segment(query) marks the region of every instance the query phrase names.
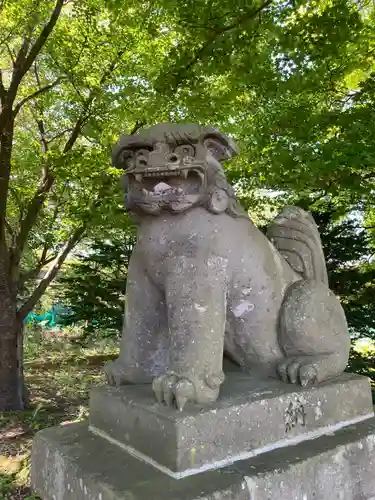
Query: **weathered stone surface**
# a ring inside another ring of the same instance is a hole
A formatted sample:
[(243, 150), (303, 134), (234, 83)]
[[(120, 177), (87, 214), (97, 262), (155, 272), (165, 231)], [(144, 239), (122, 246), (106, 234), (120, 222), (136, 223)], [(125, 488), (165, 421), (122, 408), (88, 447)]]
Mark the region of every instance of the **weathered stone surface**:
[(329, 436), (324, 436), (313, 441), (284, 449), (279, 449), (251, 459), (239, 462), (224, 469), (212, 471), (178, 480), (172, 478), (129, 455), (118, 447), (88, 432), (86, 424), (77, 424), (44, 430), (37, 434), (33, 447), (32, 468), (32, 486), (44, 500), (332, 500), (371, 500), (375, 495), (375, 418), (360, 423), (340, 430)]
[(155, 395), (160, 403), (183, 408), (187, 401), (209, 403), (217, 400), (223, 379), (222, 362), (224, 350), (240, 365), (252, 372), (266, 376), (278, 374), (284, 382), (305, 385), (319, 383), (342, 372), (347, 364), (350, 342), (345, 316), (339, 301), (329, 289), (323, 252), (318, 229), (311, 215), (297, 207), (286, 207), (269, 228), (269, 239), (256, 228), (238, 202), (233, 189), (228, 183), (221, 163), (237, 153), (236, 147), (228, 137), (212, 128), (189, 124), (173, 124), (163, 123), (128, 137), (121, 137), (113, 152), (113, 161), (116, 167), (124, 170), (123, 182), (126, 193), (126, 205), (138, 217), (139, 225), (137, 242), (129, 265), (127, 285), (126, 312), (119, 359), (105, 367), (109, 383), (113, 385), (132, 383), (152, 383)]
[(40, 494), (43, 500), (249, 500), (249, 495), (242, 477), (234, 471), (227, 472), (211, 471), (200, 475), (179, 480), (174, 479), (129, 455), (124, 451), (89, 432), (86, 424), (79, 423), (57, 428), (46, 429), (37, 434), (33, 444), (32, 469), (32, 483), (34, 490)]
[(217, 402), (202, 408), (189, 404), (182, 413), (156, 403), (150, 386), (125, 386), (117, 388), (108, 387), (96, 388), (91, 391), (90, 412), (90, 424), (97, 432), (138, 451), (172, 472), (182, 473), (218, 462), (256, 453), (261, 449), (274, 446), (281, 441), (301, 439), (324, 432), (329, 428), (373, 414), (370, 386), (367, 378), (356, 375), (343, 374), (338, 378), (309, 389), (283, 384), (276, 380), (256, 380), (243, 373), (230, 373), (223, 385), (221, 396)]
[(324, 436), (313, 441), (289, 448), (276, 450), (249, 460), (237, 463), (227, 469), (242, 474), (246, 479), (251, 500), (373, 500), (375, 493), (375, 419), (373, 418), (359, 424), (348, 427), (328, 436)]

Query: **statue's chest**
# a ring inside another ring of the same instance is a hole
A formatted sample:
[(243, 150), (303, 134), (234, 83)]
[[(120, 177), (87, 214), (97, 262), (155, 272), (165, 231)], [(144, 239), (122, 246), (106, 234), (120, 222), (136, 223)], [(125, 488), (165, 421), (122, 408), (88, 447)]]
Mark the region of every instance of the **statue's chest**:
[(137, 251), (141, 256), (142, 261), (149, 275), (155, 283), (163, 284), (169, 273), (177, 266), (179, 261), (184, 260), (197, 260), (205, 244), (201, 235), (187, 227), (172, 225), (165, 225), (165, 226), (142, 228), (138, 235)]
[(138, 251), (142, 254), (142, 259), (148, 269), (156, 266), (160, 269), (165, 269), (165, 273), (173, 261), (184, 257), (188, 259), (194, 259), (202, 246), (198, 238), (194, 235), (187, 234), (182, 237), (179, 234), (174, 237), (170, 234), (164, 235), (166, 234), (159, 233), (158, 235), (139, 238), (138, 243)]

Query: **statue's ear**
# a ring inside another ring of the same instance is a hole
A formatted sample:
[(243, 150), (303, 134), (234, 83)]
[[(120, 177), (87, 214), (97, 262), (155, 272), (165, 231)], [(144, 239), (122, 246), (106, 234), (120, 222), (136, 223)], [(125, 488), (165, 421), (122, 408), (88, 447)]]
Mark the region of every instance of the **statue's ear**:
[(215, 188), (210, 195), (208, 203), (208, 209), (212, 212), (216, 214), (220, 214), (226, 211), (228, 207), (229, 203), (229, 198), (226, 192), (223, 189)]
[(230, 139), (219, 132), (214, 135), (209, 135), (202, 141), (207, 150), (220, 162), (227, 160), (238, 154), (238, 149), (236, 144)]

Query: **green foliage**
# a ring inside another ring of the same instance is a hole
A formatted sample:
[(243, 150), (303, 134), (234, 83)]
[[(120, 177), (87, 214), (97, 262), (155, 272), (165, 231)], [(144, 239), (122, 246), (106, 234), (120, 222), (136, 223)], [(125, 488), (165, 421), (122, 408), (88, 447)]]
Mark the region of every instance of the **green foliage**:
[(78, 254), (76, 261), (70, 264), (58, 280), (58, 296), (61, 301), (68, 306), (71, 312), (65, 319), (66, 324), (74, 324), (84, 321), (86, 333), (91, 333), (96, 330), (100, 332), (101, 336), (118, 335), (121, 330), (123, 317), (127, 270), (130, 256), (135, 240), (134, 234), (130, 232), (114, 236), (110, 239), (94, 239), (87, 252)]
[[(370, 202), (374, 153), (373, 80), (375, 38), (373, 34), (374, 10), (371, 3), (355, 4), (348, 0), (285, 3), (264, 1), (219, 2), (162, 0), (156, 2), (86, 0), (66, 3), (53, 31), (18, 89), (17, 103), (47, 86), (48, 90), (25, 102), (16, 119), (11, 182), (7, 211), (8, 225), (17, 236), (20, 222), (28, 213), (38, 184), (46, 173), (54, 178), (51, 187), (46, 190), (43, 206), (29, 232), (22, 260), (23, 271), (37, 269), (58, 254), (76, 229), (83, 225), (86, 231), (112, 225), (121, 203), (115, 180), (117, 175), (109, 165), (109, 151), (120, 132), (129, 132), (139, 126), (166, 120), (209, 122), (234, 135), (242, 146), (242, 156), (228, 167), (229, 180), (238, 183), (249, 198), (258, 187), (281, 189), (290, 193), (326, 192), (335, 197), (365, 198)], [(53, 1), (18, 0), (3, 3), (0, 24), (3, 42), (0, 51), (0, 66), (10, 70), (4, 73), (4, 84), (10, 78), (11, 56), (19, 50), (24, 31), (33, 23), (32, 40), (40, 33), (52, 10)]]
[(362, 227), (360, 218), (346, 218), (340, 222), (332, 221), (333, 212), (314, 214), (319, 226), (326, 259), (329, 276), (330, 286), (335, 293), (339, 296), (345, 311), (349, 326), (353, 336), (367, 336), (375, 338), (375, 303), (373, 299), (375, 292), (375, 263), (373, 258), (374, 248), (370, 234)]
[(363, 375), (369, 377), (372, 389), (373, 400), (375, 405), (375, 344), (373, 340), (363, 339), (354, 343), (353, 343), (350, 355), (347, 371)]
[(372, 204), (370, 193), (373, 185), (373, 170), (375, 162), (374, 135), (374, 110), (370, 95), (373, 79), (375, 34), (373, 5), (366, 4), (357, 9), (349, 2), (338, 0), (333, 2), (318, 2), (302, 6), (283, 20), (285, 28), (269, 49), (273, 54), (275, 62), (273, 71), (264, 78), (263, 92), (257, 95), (257, 106), (241, 133), (248, 134), (244, 139), (252, 150), (250, 161), (255, 180), (262, 185), (300, 193), (317, 192), (346, 200), (347, 206), (359, 200)]

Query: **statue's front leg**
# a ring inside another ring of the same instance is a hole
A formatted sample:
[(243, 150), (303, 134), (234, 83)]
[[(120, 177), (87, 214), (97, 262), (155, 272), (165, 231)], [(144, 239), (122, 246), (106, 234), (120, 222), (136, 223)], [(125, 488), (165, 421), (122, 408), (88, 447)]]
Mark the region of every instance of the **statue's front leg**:
[(167, 372), (153, 381), (153, 388), (158, 401), (170, 405), (176, 405), (181, 410), (188, 401), (196, 403), (208, 403), (213, 402), (218, 398), (220, 386), (224, 379), (222, 367), (226, 308), (225, 263), (219, 258), (212, 257), (205, 262), (197, 263), (197, 259), (191, 259), (180, 256), (169, 271), (166, 286), (166, 300), (168, 312), (168, 323), (170, 339), (169, 362)]
[(119, 359), (106, 365), (105, 370), (109, 384), (114, 385), (151, 383), (154, 377), (164, 372), (167, 364), (168, 351), (169, 345), (166, 308), (164, 296), (147, 275), (141, 256), (134, 250), (129, 265), (126, 295), (125, 312)]

